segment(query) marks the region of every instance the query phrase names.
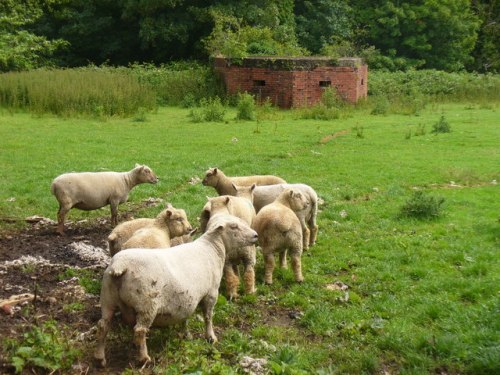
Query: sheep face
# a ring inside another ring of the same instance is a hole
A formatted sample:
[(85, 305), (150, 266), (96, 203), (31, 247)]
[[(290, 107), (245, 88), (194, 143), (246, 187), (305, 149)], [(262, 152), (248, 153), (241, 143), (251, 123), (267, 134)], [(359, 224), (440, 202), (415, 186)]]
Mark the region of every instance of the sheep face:
[(232, 249), (240, 247), (253, 245), (258, 241), (258, 234), (243, 220), (231, 215), (219, 214), (212, 217), (209, 223), (209, 227), (208, 232), (215, 231), (219, 232), (221, 235), (226, 249)]
[(288, 202), (291, 209), (296, 212), (301, 211), (307, 208), (309, 204), (308, 200), (306, 198), (301, 192), (296, 189), (286, 189), (283, 193), (285, 196)]
[(156, 184), (159, 180), (155, 173), (152, 170), (152, 169), (145, 165), (142, 165), (136, 164), (137, 175), (140, 182), (147, 183)]
[(189, 233), (193, 230), (191, 225), (188, 220), (186, 213), (183, 209), (176, 209), (172, 207), (166, 209), (162, 214), (162, 219), (168, 227), (171, 238), (176, 237), (182, 236)]
[(218, 168), (211, 168), (206, 171), (206, 173), (204, 178), (201, 183), (205, 186), (209, 186), (216, 187), (218, 183), (219, 179), (219, 172)]

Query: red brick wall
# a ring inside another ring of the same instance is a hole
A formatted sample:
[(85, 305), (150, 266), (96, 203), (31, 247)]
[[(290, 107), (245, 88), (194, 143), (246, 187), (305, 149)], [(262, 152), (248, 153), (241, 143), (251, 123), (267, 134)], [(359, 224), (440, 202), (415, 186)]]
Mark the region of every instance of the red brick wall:
[[(228, 94), (234, 94), (245, 91), (254, 95), (261, 101), (269, 97), (274, 104), (284, 108), (310, 106), (318, 102), (325, 88), (329, 85), (336, 88), (340, 96), (350, 102), (357, 102), (360, 98), (367, 97), (367, 66), (351, 67), (321, 66), (311, 70), (275, 70), (268, 68), (257, 68), (226, 64), (224, 59), (215, 59), (215, 69), (222, 75)], [(323, 81), (323, 88), (319, 83)]]

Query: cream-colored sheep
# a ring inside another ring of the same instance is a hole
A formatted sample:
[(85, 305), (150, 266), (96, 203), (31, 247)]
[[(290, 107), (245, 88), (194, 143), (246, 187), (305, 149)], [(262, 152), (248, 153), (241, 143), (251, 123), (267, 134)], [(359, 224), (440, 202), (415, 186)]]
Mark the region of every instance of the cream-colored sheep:
[[(265, 206), (271, 203), (286, 189), (291, 188), (299, 190), (306, 197), (308, 204), (305, 209), (297, 212), (296, 213), (300, 221), (303, 233), (303, 248), (305, 252), (311, 246), (315, 244), (317, 237), (318, 228), (316, 220), (317, 219), (318, 203), (318, 196), (314, 189), (308, 185), (304, 184), (275, 184), (277, 185), (261, 186), (254, 188), (252, 193), (253, 197), (253, 204), (257, 213)], [(232, 195), (244, 197), (248, 197), (248, 187), (233, 186), (233, 191)]]
[(279, 177), (271, 175), (257, 175), (251, 176), (229, 177), (224, 174), (219, 168), (211, 168), (206, 171), (204, 179), (202, 181), (202, 185), (214, 187), (219, 195), (233, 195), (233, 184), (241, 186), (249, 186), (255, 183), (257, 186), (285, 183), (287, 182)]
[(125, 321), (134, 325), (134, 342), (139, 346), (139, 360), (143, 362), (150, 361), (146, 343), (146, 335), (152, 325), (163, 326), (185, 322), (193, 313), (198, 305), (201, 307), (205, 323), (205, 337), (212, 342), (217, 342), (212, 323), (213, 309), (216, 303), (225, 260), (226, 252), (239, 247), (251, 245), (257, 241), (257, 234), (243, 220), (227, 215), (217, 215), (211, 222), (206, 233), (192, 243), (183, 244), (165, 251), (161, 249), (129, 249), (121, 251), (113, 257), (103, 276), (100, 301), (102, 316), (97, 325), (97, 345), (93, 356), (102, 366), (106, 366), (105, 349), (105, 341), (116, 309), (120, 310)]
[(109, 204), (111, 208), (111, 220), (113, 225), (117, 224), (118, 205), (127, 201), (130, 190), (139, 184), (146, 183), (156, 184), (158, 179), (154, 172), (147, 166), (136, 164), (135, 168), (127, 172), (93, 172), (71, 173), (62, 174), (54, 179), (51, 186), (51, 192), (55, 196), (59, 203), (57, 232), (64, 235), (64, 222), (67, 214), (71, 208), (77, 208), (83, 210), (94, 210), (105, 206)]
[(295, 212), (305, 209), (308, 201), (298, 189), (287, 189), (278, 196), (274, 202), (262, 208), (259, 212), (254, 220), (253, 228), (256, 230), (259, 236), (259, 243), (262, 248), (265, 264), (265, 273), (264, 282), (271, 285), (273, 272), (275, 266), (274, 253), (279, 253), (281, 267), (286, 268), (286, 258), (287, 250), (289, 250), (293, 270), (296, 282), (303, 282), (303, 277), (301, 268), (301, 256), (303, 248), (302, 231), (301, 224)]
[(151, 226), (141, 228), (134, 232), (130, 238), (122, 244), (122, 249), (135, 248), (167, 248), (171, 247), (171, 238), (182, 236), (192, 231), (192, 228), (183, 209), (178, 209), (171, 207), (163, 211)]
[[(240, 283), (238, 265), (243, 264), (244, 269), (243, 280), (245, 293), (251, 294), (255, 292), (255, 276), (256, 250), (254, 245), (233, 249), (227, 252), (224, 270), (224, 275), (226, 286), (226, 291), (230, 300), (238, 297), (238, 291)], [(203, 230), (207, 225), (213, 216), (219, 214), (228, 214), (233, 215), (243, 220), (248, 224), (251, 225), (255, 217), (255, 211), (251, 202), (247, 199), (238, 197), (224, 195), (213, 198), (208, 198), (208, 202), (204, 207), (200, 217), (200, 226)]]

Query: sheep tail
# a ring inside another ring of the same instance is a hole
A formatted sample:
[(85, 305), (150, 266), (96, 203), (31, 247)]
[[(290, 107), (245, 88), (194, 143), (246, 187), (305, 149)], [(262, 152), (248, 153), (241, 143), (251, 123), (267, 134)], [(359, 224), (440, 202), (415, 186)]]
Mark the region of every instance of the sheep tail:
[(126, 273), (126, 272), (128, 268), (128, 262), (124, 260), (122, 262), (121, 258), (116, 258), (108, 268), (109, 274), (115, 277), (117, 277), (121, 276)]

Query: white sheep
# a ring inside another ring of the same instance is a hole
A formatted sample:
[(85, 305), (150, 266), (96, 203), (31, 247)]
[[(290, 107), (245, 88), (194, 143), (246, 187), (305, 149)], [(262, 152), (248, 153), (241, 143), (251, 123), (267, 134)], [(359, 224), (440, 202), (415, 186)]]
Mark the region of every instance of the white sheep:
[(219, 195), (233, 195), (232, 193), (233, 189), (232, 184), (243, 186), (249, 186), (255, 183), (257, 186), (278, 184), (287, 182), (285, 180), (279, 177), (271, 175), (260, 175), (246, 176), (232, 177), (226, 176), (219, 168), (211, 168), (206, 171), (204, 179), (202, 181), (202, 185), (214, 187)]
[[(224, 270), (224, 275), (226, 286), (226, 291), (230, 300), (238, 297), (238, 291), (240, 283), (238, 265), (243, 264), (244, 269), (243, 280), (245, 293), (250, 294), (255, 293), (255, 274), (256, 252), (255, 246), (245, 246), (233, 249), (227, 252)], [(247, 199), (238, 197), (224, 195), (219, 197), (211, 198), (207, 197), (208, 201), (204, 207), (200, 216), (200, 226), (203, 231), (214, 215), (223, 214), (233, 215), (243, 220), (250, 226), (255, 218), (255, 211), (251, 202)]]
[(128, 240), (125, 241), (121, 247), (122, 249), (135, 248), (167, 248), (171, 247), (171, 239), (177, 237), (184, 236), (193, 230), (183, 209), (177, 209), (171, 206), (159, 214), (152, 225), (141, 228), (135, 231)]
[(146, 334), (152, 325), (163, 326), (182, 323), (186, 326), (186, 321), (193, 313), (198, 305), (201, 307), (205, 323), (205, 337), (212, 342), (217, 341), (213, 328), (212, 321), (213, 308), (217, 300), (226, 253), (232, 249), (253, 244), (257, 241), (257, 234), (243, 220), (227, 215), (217, 215), (212, 220), (206, 233), (192, 243), (183, 244), (165, 251), (161, 249), (130, 249), (124, 250), (115, 255), (104, 273), (100, 300), (102, 316), (97, 325), (97, 345), (93, 356), (102, 366), (106, 366), (105, 351), (105, 341), (115, 310), (119, 308), (125, 321), (134, 325), (134, 342), (139, 346), (139, 360), (143, 362), (150, 361), (146, 343)]
[(127, 172), (93, 172), (71, 173), (62, 174), (54, 179), (51, 186), (51, 192), (55, 196), (59, 203), (59, 209), (57, 214), (58, 222), (57, 232), (64, 235), (64, 221), (67, 214), (71, 208), (77, 208), (83, 210), (94, 210), (105, 206), (109, 204), (111, 208), (111, 220), (113, 225), (117, 224), (118, 205), (127, 201), (130, 190), (139, 184), (146, 183), (156, 184), (158, 179), (154, 172), (147, 166), (136, 164), (135, 168)]
[(301, 256), (303, 248), (302, 230), (300, 222), (295, 212), (303, 210), (307, 205), (307, 200), (300, 190), (289, 188), (282, 192), (273, 203), (267, 205), (261, 209), (254, 220), (253, 227), (257, 232), (259, 236), (259, 243), (262, 248), (265, 264), (265, 273), (264, 280), (266, 284), (272, 284), (272, 279), (273, 271), (275, 266), (274, 253), (279, 253), (280, 263), (281, 267), (286, 268), (286, 258), (287, 250), (290, 250), (292, 268), (297, 282), (303, 282), (303, 277), (301, 268)]
[[(265, 206), (271, 203), (285, 190), (291, 188), (299, 190), (304, 195), (307, 200), (308, 204), (305, 209), (297, 212), (296, 213), (300, 221), (303, 233), (303, 248), (305, 252), (311, 246), (315, 244), (317, 238), (318, 226), (316, 221), (318, 208), (318, 196), (314, 189), (308, 185), (304, 184), (278, 184), (266, 186), (258, 186), (252, 190), (253, 204), (257, 213)], [(243, 187), (234, 185), (231, 195), (248, 197), (248, 187)]]

